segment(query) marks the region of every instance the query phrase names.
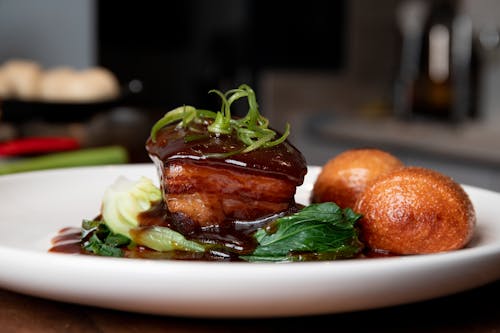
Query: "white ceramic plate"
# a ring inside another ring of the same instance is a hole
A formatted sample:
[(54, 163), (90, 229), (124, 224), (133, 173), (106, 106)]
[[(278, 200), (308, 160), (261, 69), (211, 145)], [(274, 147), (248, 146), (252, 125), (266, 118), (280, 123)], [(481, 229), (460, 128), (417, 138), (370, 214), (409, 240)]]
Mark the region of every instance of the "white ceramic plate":
[[(474, 203), (478, 217), (477, 234), (468, 248), (448, 253), (375, 259), (275, 264), (269, 263), (191, 262), (97, 257), (80, 255), (48, 253), (51, 238), (63, 227), (80, 225), (82, 218), (93, 218), (98, 211), (104, 189), (121, 175), (134, 179), (144, 175), (156, 180), (153, 164), (76, 168), (0, 176), (0, 287), (26, 294), (62, 301), (144, 313), (204, 317), (267, 317), (324, 314), (377, 308), (430, 299), (486, 284), (500, 278), (500, 194), (469, 186), (464, 186)], [(297, 191), (297, 201), (306, 204), (319, 168), (311, 166), (304, 184)]]

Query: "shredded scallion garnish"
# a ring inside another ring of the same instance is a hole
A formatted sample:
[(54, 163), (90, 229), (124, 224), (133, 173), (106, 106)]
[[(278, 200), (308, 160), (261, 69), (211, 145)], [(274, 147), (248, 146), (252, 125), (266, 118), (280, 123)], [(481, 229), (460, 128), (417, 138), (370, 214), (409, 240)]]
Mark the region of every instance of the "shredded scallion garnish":
[[(291, 131), (288, 122), (285, 131), (279, 138), (275, 139), (277, 133), (268, 127), (269, 123), (268, 119), (260, 114), (254, 91), (248, 85), (244, 84), (235, 89), (230, 90), (224, 93), (218, 90), (210, 90), (209, 93), (217, 94), (221, 99), (221, 109), (217, 112), (199, 109), (188, 105), (178, 107), (168, 112), (159, 120), (153, 126), (151, 132), (151, 141), (156, 142), (157, 133), (162, 128), (168, 125), (179, 122), (177, 126), (185, 128), (189, 128), (192, 123), (198, 123), (205, 119), (211, 122), (207, 127), (208, 133), (216, 135), (230, 135), (235, 133), (239, 140), (245, 144), (246, 148), (229, 153), (229, 155), (236, 153), (247, 153), (256, 149), (275, 146), (280, 144), (285, 141)], [(245, 117), (238, 119), (233, 119), (231, 115), (231, 104), (242, 98), (247, 98), (249, 109)], [(211, 157), (226, 157), (227, 154), (211, 154)], [(190, 137), (191, 141), (196, 137)]]

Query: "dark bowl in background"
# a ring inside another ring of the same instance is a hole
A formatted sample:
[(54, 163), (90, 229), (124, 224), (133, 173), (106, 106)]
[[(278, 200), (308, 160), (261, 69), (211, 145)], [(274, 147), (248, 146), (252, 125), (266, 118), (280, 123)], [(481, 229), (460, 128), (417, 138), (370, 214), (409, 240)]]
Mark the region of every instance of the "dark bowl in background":
[(73, 103), (59, 102), (28, 101), (18, 100), (5, 100), (1, 102), (0, 121), (11, 123), (21, 123), (38, 120), (52, 122), (76, 122), (87, 121), (94, 115), (98, 113), (103, 112), (119, 105), (123, 98), (121, 97), (115, 99), (92, 102)]

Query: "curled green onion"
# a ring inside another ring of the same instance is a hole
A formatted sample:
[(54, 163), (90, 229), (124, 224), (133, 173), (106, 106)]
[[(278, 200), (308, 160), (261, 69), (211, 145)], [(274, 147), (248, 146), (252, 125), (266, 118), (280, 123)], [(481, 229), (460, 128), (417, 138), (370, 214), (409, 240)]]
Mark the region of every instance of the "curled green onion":
[(153, 142), (156, 142), (156, 136), (158, 131), (162, 128), (172, 123), (182, 120), (182, 125), (187, 126), (189, 122), (193, 120), (196, 115), (196, 109), (191, 106), (181, 106), (172, 110), (167, 113), (159, 120), (153, 125), (151, 132), (151, 138)]
[[(235, 133), (240, 141), (246, 145), (246, 148), (222, 154), (212, 154), (206, 157), (220, 158), (239, 153), (246, 153), (261, 148), (271, 147), (280, 144), (285, 141), (290, 132), (290, 125), (287, 124), (284, 134), (276, 139), (274, 139), (277, 134), (274, 130), (268, 128), (269, 124), (269, 120), (260, 114), (257, 103), (255, 93), (248, 85), (244, 84), (235, 89), (232, 89), (224, 93), (218, 90), (210, 90), (209, 93), (216, 93), (221, 99), (221, 109), (216, 112), (208, 110), (197, 109), (191, 106), (182, 106), (174, 109), (168, 112), (159, 120), (153, 126), (151, 132), (151, 139), (155, 143), (158, 131), (165, 126), (178, 122), (184, 128), (189, 127), (191, 123), (200, 123), (203, 119), (207, 119), (211, 121), (207, 127), (208, 132), (217, 135), (228, 135)], [(231, 104), (242, 98), (246, 98), (248, 103), (249, 108), (245, 117), (238, 119), (232, 119), (231, 114)]]

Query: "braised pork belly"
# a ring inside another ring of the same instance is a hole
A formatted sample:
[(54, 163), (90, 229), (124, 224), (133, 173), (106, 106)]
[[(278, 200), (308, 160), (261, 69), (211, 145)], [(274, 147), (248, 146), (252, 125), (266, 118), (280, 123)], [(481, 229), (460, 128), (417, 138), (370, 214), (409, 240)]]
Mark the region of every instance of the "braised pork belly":
[(224, 227), (235, 222), (253, 221), (266, 216), (289, 210), (295, 206), (294, 198), (296, 187), (302, 184), (307, 168), (303, 155), (287, 141), (272, 147), (262, 148), (245, 153), (239, 153), (245, 145), (233, 135), (216, 135), (209, 133), (203, 125), (191, 128), (170, 125), (159, 130), (154, 143), (150, 137), (146, 144), (146, 148), (158, 171), (161, 181), (161, 186), (166, 206), (173, 219), (204, 228)]

